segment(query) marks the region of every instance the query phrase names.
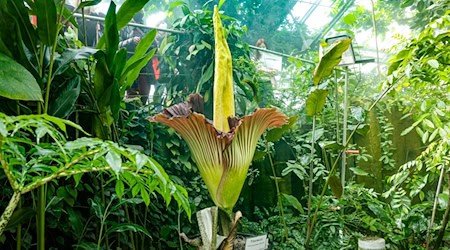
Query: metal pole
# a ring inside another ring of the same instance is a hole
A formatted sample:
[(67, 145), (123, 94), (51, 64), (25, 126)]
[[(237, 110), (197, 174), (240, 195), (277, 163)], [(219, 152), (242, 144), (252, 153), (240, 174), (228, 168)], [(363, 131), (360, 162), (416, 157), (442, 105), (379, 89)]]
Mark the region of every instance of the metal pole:
[[(344, 90), (343, 113), (343, 124), (342, 139), (342, 143), (344, 147), (344, 148), (347, 147), (347, 128), (348, 108), (348, 71), (348, 66), (344, 66), (345, 74)], [(345, 183), (346, 163), (346, 154), (345, 149), (342, 154), (341, 178), (342, 187), (344, 188), (345, 187)]]
[[(126, 25), (142, 28), (149, 29), (155, 29), (159, 31), (173, 33), (182, 34), (186, 33), (184, 31), (169, 29), (157, 27), (149, 26), (141, 24), (131, 22)], [(85, 18), (88, 19), (105, 22), (105, 18), (96, 16), (88, 15), (84, 15)], [(78, 13), (74, 13), (73, 16), (75, 17), (82, 18), (82, 15)]]

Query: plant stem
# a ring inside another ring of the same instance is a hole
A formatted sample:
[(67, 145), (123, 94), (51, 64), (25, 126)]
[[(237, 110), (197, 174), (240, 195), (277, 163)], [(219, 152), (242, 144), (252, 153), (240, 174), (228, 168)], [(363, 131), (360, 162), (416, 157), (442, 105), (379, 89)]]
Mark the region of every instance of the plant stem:
[[(307, 237), (306, 242), (309, 243), (312, 232), (314, 228), (315, 221), (317, 217), (318, 211), (323, 200), (324, 195), (327, 189), (329, 181), (328, 177), (320, 195), (319, 200), (317, 205), (311, 222), (310, 233)], [(391, 91), (397, 82), (395, 82), (385, 89), (372, 104), (367, 111), (371, 111), (375, 106), (386, 94)], [(345, 148), (343, 148), (337, 156), (336, 160), (334, 162), (331, 170), (329, 176), (331, 176), (335, 173), (338, 162), (340, 158), (345, 150)], [(347, 139), (346, 146), (349, 143), (359, 126), (362, 122), (358, 122), (358, 123), (352, 131)], [(397, 81), (401, 79), (406, 75), (404, 74), (398, 78)], [(309, 245), (307, 243), (305, 248), (309, 249)]]
[(46, 202), (45, 189), (45, 185), (39, 187), (38, 191), (37, 214), (37, 238), (38, 236), (37, 243), (37, 249), (40, 250), (45, 250), (45, 210)]
[(307, 226), (307, 237), (306, 242), (305, 244), (307, 249), (309, 249), (309, 241), (311, 236), (313, 224), (311, 220), (312, 199), (313, 191), (313, 175), (314, 173), (313, 169), (314, 165), (315, 145), (315, 131), (316, 115), (314, 115), (313, 118), (313, 125), (312, 130), (311, 145), (310, 160), (309, 181), (309, 186), (308, 191), (309, 189), (308, 198), (308, 205)]
[(2, 214), (0, 218), (0, 236), (2, 235), (14, 211), (20, 200), (20, 196), (21, 196), (20, 192), (15, 191), (6, 208)]
[(431, 239), (431, 230), (434, 223), (435, 216), (436, 214), (439, 197), (440, 190), (442, 185), (443, 178), (444, 176), (445, 170), (444, 166), (441, 166), (441, 171), (438, 183), (436, 189), (435, 197), (433, 207), (431, 219), (428, 227), (427, 234), (427, 242), (426, 240), (427, 249), (431, 249), (430, 243)]
[(272, 171), (276, 189), (277, 197), (277, 202), (279, 211), (280, 219), (281, 224), (283, 225), (285, 237), (285, 241), (289, 240), (288, 239), (288, 232), (286, 222), (286, 220), (284, 216), (284, 211), (282, 202), (281, 198), (280, 189), (278, 183), (278, 179), (273, 162), (271, 155), (270, 148), (268, 141), (266, 139), (266, 146), (267, 154)]
[(179, 240), (180, 250), (183, 250), (183, 245), (181, 235), (180, 237), (181, 231), (181, 209), (179, 209), (178, 212), (177, 225), (178, 223), (178, 236)]
[[(450, 197), (449, 195), (447, 202), (447, 207), (444, 215), (443, 218), (441, 229), (440, 229), (436, 240), (434, 245), (434, 249), (439, 249), (442, 243), (442, 240), (444, 236), (447, 226), (449, 220), (450, 210)], [(449, 193), (450, 195), (450, 175), (448, 172), (447, 177), (447, 182)], [(429, 249), (429, 245), (427, 245), (427, 249)]]
[[(133, 232), (130, 230), (129, 234), (131, 243), (132, 249), (137, 249), (135, 241)], [(128, 223), (136, 223), (135, 221), (133, 222), (131, 221), (130, 216), (128, 209), (128, 208), (127, 204), (124, 204), (124, 208), (126, 217), (128, 221)], [(118, 233), (119, 235), (120, 237), (120, 233)], [(119, 241), (118, 241), (119, 243), (121, 242)]]
[[(20, 224), (17, 225), (16, 240), (16, 248), (17, 250), (21, 250), (22, 249), (21, 245), (22, 235), (22, 225)], [(18, 204), (19, 210), (22, 206), (22, 205), (20, 200), (19, 198), (19, 202)]]

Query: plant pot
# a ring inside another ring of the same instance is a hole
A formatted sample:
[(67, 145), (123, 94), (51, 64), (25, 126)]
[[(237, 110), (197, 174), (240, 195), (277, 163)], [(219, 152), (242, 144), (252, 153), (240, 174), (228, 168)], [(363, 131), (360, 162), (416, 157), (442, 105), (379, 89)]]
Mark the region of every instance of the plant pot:
[(363, 237), (365, 238), (358, 239), (358, 249), (361, 250), (382, 250), (386, 249), (385, 246), (385, 241), (383, 238), (375, 237)]

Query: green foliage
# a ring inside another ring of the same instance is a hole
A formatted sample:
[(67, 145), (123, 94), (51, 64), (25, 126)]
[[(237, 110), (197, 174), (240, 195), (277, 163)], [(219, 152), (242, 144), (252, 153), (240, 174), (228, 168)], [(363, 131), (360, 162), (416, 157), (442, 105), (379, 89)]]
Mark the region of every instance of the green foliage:
[(351, 44), (352, 40), (350, 39), (344, 39), (332, 44), (330, 48), (325, 48), (325, 52), (321, 58), (320, 58), (319, 62), (314, 71), (313, 81), (315, 85), (316, 85), (325, 78), (330, 76), (333, 72), (334, 68), (340, 63), (342, 58), (342, 54), (348, 49)]
[(9, 57), (5, 55), (0, 53), (0, 73), (1, 77), (0, 88), (0, 96), (15, 100), (38, 101), (42, 101), (41, 89), (34, 78), (23, 66), (19, 64)]

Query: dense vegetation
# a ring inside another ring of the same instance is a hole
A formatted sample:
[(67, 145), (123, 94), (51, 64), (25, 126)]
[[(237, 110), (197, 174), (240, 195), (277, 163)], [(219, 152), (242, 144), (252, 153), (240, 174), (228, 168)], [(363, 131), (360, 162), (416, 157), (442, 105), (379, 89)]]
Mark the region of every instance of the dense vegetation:
[[(244, 214), (237, 231), (251, 235), (268, 234), (272, 249), (356, 249), (358, 238), (365, 236), (383, 236), (389, 249), (440, 249), (447, 247), (450, 232), (447, 228), (450, 212), (450, 115), (450, 15), (448, 1), (377, 1), (375, 13), (353, 8), (336, 27), (350, 34), (372, 27), (372, 19), (362, 18), (373, 14), (379, 24), (378, 32), (383, 33), (383, 24), (399, 19), (398, 11), (408, 10), (415, 13), (409, 23), (413, 33), (412, 38), (398, 37), (400, 43), (391, 49), (388, 66), (381, 75), (350, 72), (348, 89), (349, 97), (348, 141), (342, 142), (343, 84), (346, 77), (345, 68), (335, 67), (347, 42), (325, 48), (325, 56), (320, 58), (313, 50), (288, 58), (281, 73), (285, 88), (267, 92), (268, 74), (257, 69), (247, 42), (253, 43), (261, 32), (274, 32), (272, 44), (278, 44), (283, 34), (289, 34), (286, 41), (295, 40), (301, 29), (301, 36), (311, 38), (300, 22), (286, 29), (285, 18), (296, 1), (278, 1), (257, 5), (252, 1), (211, 1), (204, 5), (198, 2), (125, 0), (118, 12), (112, 3), (104, 21), (104, 33), (96, 48), (83, 47), (74, 32), (80, 26), (62, 1), (47, 0), (21, 1), (0, 0), (0, 184), (0, 249), (55, 249), (64, 248), (87, 249), (191, 249), (179, 236), (181, 232), (194, 239), (199, 233), (195, 212), (214, 205), (186, 143), (171, 129), (146, 119), (165, 108), (184, 101), (192, 93), (203, 94), (206, 117), (212, 119), (214, 66), (214, 31), (212, 17), (212, 4), (222, 4), (223, 20), (232, 57), (236, 112), (238, 116), (248, 115), (258, 107), (274, 106), (290, 117), (288, 125), (268, 131), (259, 141), (242, 193), (234, 210)], [(150, 12), (158, 4), (174, 14), (170, 26), (184, 32), (158, 36), (156, 31), (149, 31), (141, 40), (132, 57), (127, 57), (126, 49), (119, 47), (119, 33), (142, 8)], [(124, 98), (127, 90), (155, 54), (160, 60), (161, 77), (148, 103), (143, 104), (139, 98)], [(360, 154), (347, 154), (346, 184), (342, 189), (341, 156), (351, 148)], [(261, 25), (255, 20), (272, 11), (275, 5), (281, 14)], [(101, 1), (84, 1), (75, 13)], [(29, 15), (37, 15), (37, 27), (30, 23)], [(150, 49), (154, 39), (158, 39), (158, 51)], [(307, 57), (317, 63), (311, 65), (300, 57)], [(338, 1), (337, 8), (346, 2)]]

